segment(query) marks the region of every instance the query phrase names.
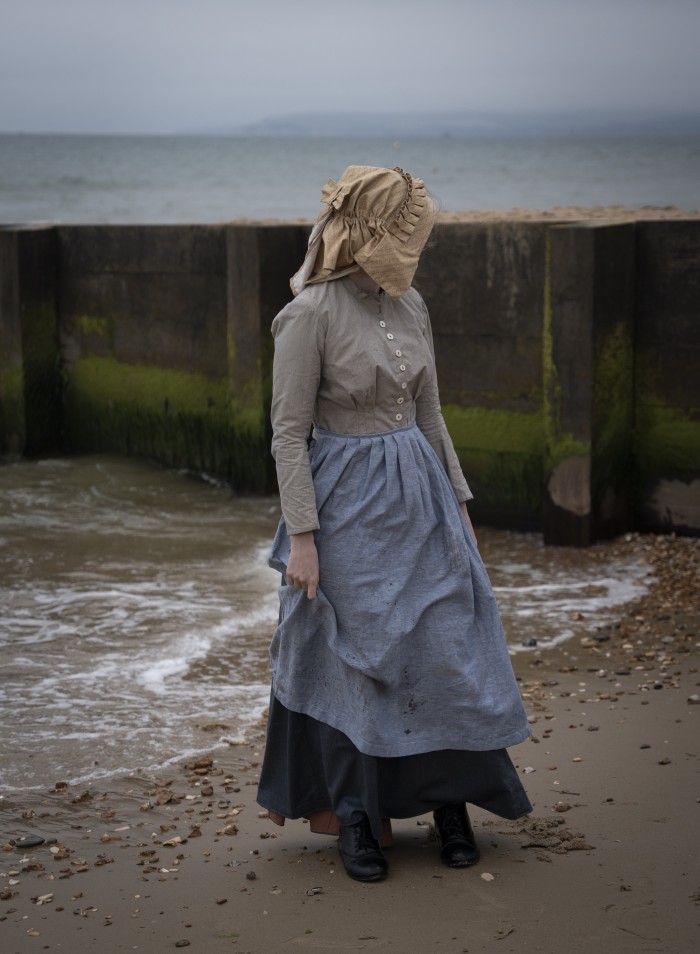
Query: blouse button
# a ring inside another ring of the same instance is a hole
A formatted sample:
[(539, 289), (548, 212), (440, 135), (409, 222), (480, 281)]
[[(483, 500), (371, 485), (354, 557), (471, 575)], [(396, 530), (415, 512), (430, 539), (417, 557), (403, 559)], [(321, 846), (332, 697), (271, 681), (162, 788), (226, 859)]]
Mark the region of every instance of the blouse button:
[(398, 413), (395, 416), (395, 420), (397, 421), (401, 421), (403, 416), (402, 414)]
[(402, 352), (400, 350), (396, 350), (395, 353), (395, 354), (397, 357), (401, 357), (402, 356)]
[(400, 405), (403, 404), (405, 399), (403, 397), (399, 397), (396, 402), (396, 403)]
[(391, 333), (387, 333), (386, 337), (390, 340), (392, 340), (394, 339), (394, 335)]
[(386, 322), (382, 320), (381, 319), (379, 323), (382, 328), (386, 327)]
[(407, 388), (407, 384), (408, 383), (404, 382), (401, 385), (402, 390)]
[(406, 366), (403, 364), (402, 364), (399, 366), (399, 370), (403, 372), (406, 370)]

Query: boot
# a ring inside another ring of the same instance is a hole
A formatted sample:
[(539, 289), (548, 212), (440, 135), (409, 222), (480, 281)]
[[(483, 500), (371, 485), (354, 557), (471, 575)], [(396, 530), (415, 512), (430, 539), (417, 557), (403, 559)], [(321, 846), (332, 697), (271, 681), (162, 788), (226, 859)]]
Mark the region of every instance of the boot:
[(382, 880), (387, 877), (388, 865), (378, 843), (372, 835), (368, 818), (364, 816), (362, 820), (352, 825), (341, 825), (338, 846), (339, 853), (347, 874), (355, 880), (368, 882)]
[(480, 855), (464, 803), (445, 805), (433, 812), (436, 833), (441, 849), (441, 859), (446, 866), (453, 867), (466, 867), (475, 864), (479, 859)]

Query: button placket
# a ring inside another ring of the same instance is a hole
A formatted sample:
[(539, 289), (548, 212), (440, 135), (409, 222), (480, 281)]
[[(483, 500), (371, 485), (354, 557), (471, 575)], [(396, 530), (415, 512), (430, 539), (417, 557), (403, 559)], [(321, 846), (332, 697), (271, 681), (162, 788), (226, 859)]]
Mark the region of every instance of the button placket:
[[(400, 395), (394, 398), (395, 404), (401, 406), (405, 404), (406, 400), (404, 395)], [(386, 322), (382, 316), (382, 312), (380, 307), (379, 318), (379, 325), (384, 330), (387, 326)], [(394, 414), (394, 419), (398, 424), (403, 420), (404, 416), (400, 410)], [(388, 341), (395, 341), (395, 335), (388, 330), (385, 334)], [(395, 357), (399, 359), (403, 357), (402, 349), (396, 348), (394, 352)], [(402, 363), (398, 366), (400, 372), (404, 373), (406, 370), (406, 365)], [(407, 388), (407, 384), (405, 381), (400, 384), (401, 389), (405, 391)]]

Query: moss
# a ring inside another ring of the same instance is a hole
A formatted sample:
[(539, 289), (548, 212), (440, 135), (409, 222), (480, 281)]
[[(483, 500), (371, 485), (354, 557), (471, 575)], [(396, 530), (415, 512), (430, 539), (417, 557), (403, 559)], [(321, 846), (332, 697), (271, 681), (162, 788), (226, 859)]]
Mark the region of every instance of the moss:
[(542, 499), (542, 458), (544, 442), (543, 417), (541, 412), (530, 414), (520, 412), (451, 405), (444, 405), (443, 414), (462, 466), (475, 496), (475, 513), (506, 506), (511, 513), (521, 512), (528, 515), (539, 513)]
[(700, 411), (678, 409), (650, 396), (637, 407), (637, 425), (634, 451), (639, 474), (642, 479), (677, 478), (686, 479), (690, 476), (697, 476), (700, 472)]
[(655, 355), (638, 353), (635, 371), (635, 406), (636, 414), (633, 451), (637, 495), (643, 495), (649, 487), (662, 478), (687, 481), (700, 475), (700, 408), (689, 407), (681, 408), (673, 405), (662, 397), (663, 380)]
[(634, 415), (633, 402), (633, 349), (631, 329), (621, 321), (599, 343), (594, 357), (593, 380), (594, 387), (593, 410), (593, 469), (592, 496), (594, 504), (599, 503), (610, 487), (621, 491), (629, 482)]
[(236, 489), (259, 491), (266, 486), (269, 452), (266, 445), (265, 425), (261, 405), (231, 399), (229, 379), (141, 365), (127, 365), (110, 358), (88, 357), (77, 361), (69, 373), (66, 400), (67, 440), (71, 450), (107, 450), (147, 456), (167, 464), (208, 472), (228, 479)]
[(455, 446), (484, 450), (521, 453), (542, 453), (544, 437), (542, 412), (528, 414), (520, 412), (474, 407), (461, 407), (450, 404), (443, 406), (443, 414)]
[(74, 317), (73, 321), (79, 329), (83, 337), (96, 336), (105, 340), (112, 344), (114, 339), (114, 324), (113, 319), (105, 317), (98, 317), (83, 315)]

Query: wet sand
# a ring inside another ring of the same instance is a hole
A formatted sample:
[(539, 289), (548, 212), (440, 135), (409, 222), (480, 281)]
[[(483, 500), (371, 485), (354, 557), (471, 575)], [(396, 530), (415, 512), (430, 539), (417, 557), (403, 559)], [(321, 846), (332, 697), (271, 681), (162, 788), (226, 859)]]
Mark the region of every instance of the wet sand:
[[(44, 794), (0, 801), (3, 830), (0, 858), (0, 944), (4, 952), (171, 951), (179, 947), (202, 952), (232, 951), (253, 954), (389, 950), (402, 954), (502, 952), (660, 952), (686, 954), (696, 950), (700, 912), (700, 867), (697, 860), (700, 679), (698, 672), (700, 540), (636, 535), (630, 542), (652, 565), (655, 579), (645, 596), (626, 607), (617, 622), (551, 651), (516, 656), (514, 661), (533, 730), (533, 738), (511, 751), (534, 804), (534, 814), (522, 822), (504, 822), (479, 810), (470, 812), (483, 857), (469, 870), (449, 870), (440, 864), (428, 817), (395, 822), (388, 881), (367, 886), (348, 879), (339, 863), (333, 838), (311, 834), (301, 820), (274, 827), (254, 802), (264, 737), (262, 724), (242, 744), (195, 763), (185, 763), (166, 776), (112, 781), (106, 791), (57, 787)], [(22, 837), (44, 837), (43, 845), (23, 847)]]

